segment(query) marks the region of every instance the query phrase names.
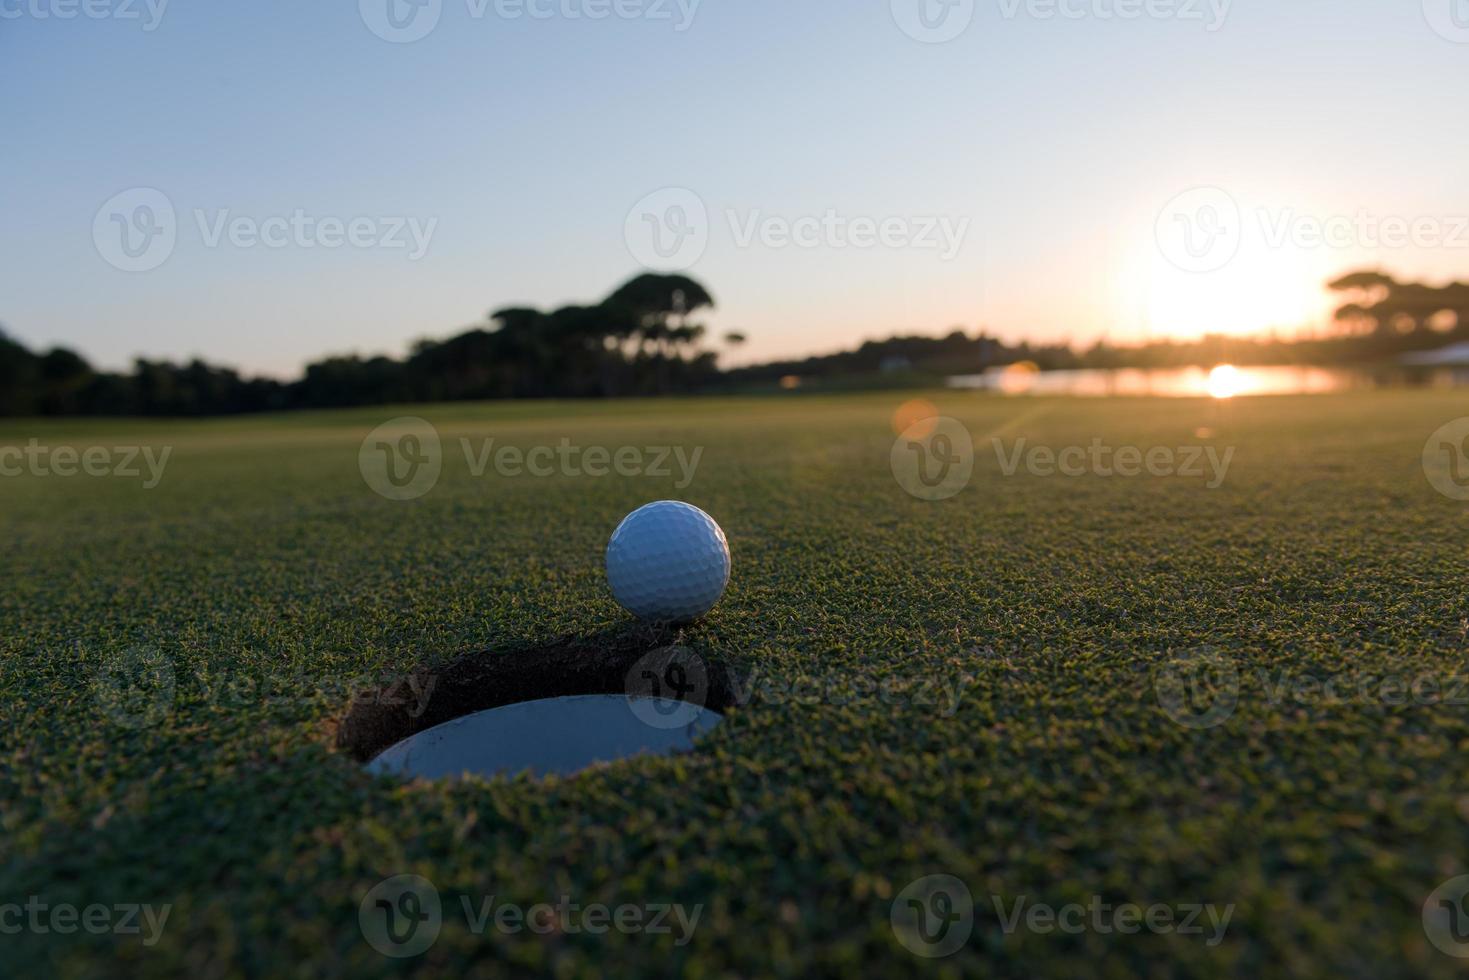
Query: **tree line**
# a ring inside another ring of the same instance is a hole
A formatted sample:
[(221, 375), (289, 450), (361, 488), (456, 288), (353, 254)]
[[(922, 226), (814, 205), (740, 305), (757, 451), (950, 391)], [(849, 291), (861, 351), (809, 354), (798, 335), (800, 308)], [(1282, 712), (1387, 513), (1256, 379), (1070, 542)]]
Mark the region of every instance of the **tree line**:
[(405, 358), (334, 356), (308, 365), (299, 381), (242, 378), (236, 371), (195, 360), (184, 365), (139, 359), (127, 375), (96, 370), (78, 353), (61, 347), (37, 354), (0, 332), (0, 415), (94, 415), (191, 416), (394, 403), (515, 398), (655, 395), (698, 390), (718, 376), (717, 355), (701, 346), (707, 329), (690, 318), (715, 304), (704, 286), (686, 276), (646, 274), (632, 278), (595, 306), (566, 306), (551, 312), (513, 306), (493, 312), (485, 323), (445, 340), (419, 340)]
[(1327, 284), (1348, 299), (1335, 313), (1335, 329), (1327, 336), (1294, 339), (1210, 336), (1194, 341), (1159, 340), (1136, 346), (1008, 345), (982, 332), (972, 337), (959, 329), (944, 337), (902, 336), (867, 342), (849, 352), (720, 371), (715, 352), (705, 348), (706, 327), (690, 319), (715, 304), (706, 288), (687, 276), (644, 274), (627, 281), (599, 304), (544, 311), (516, 306), (492, 312), (485, 322), (446, 340), (421, 340), (405, 358), (335, 356), (308, 365), (298, 381), (241, 378), (237, 372), (196, 360), (184, 365), (139, 359), (127, 374), (97, 371), (78, 353), (61, 347), (37, 354), (0, 332), (0, 415), (97, 415), (190, 416), (398, 403), (517, 398), (646, 396), (701, 391), (774, 387), (790, 377), (825, 385), (911, 384), (1028, 360), (1042, 369), (1203, 366), (1226, 362), (1245, 364), (1378, 365), (1402, 355), (1469, 339), (1469, 285), (1428, 286), (1370, 270), (1350, 273)]

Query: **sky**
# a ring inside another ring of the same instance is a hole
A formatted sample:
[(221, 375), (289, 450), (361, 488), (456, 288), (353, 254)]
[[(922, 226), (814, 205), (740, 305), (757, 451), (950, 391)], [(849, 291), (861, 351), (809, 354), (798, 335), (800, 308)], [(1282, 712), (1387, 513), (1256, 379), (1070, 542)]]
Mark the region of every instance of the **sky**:
[(1331, 318), (1325, 279), (1364, 265), (1434, 282), (1469, 277), (1468, 0), (479, 0), (0, 0), (0, 209), (0, 325), (35, 349), (65, 344), (104, 368), (123, 368), (135, 357), (206, 360), (283, 378), (327, 353), (402, 354), (416, 338), (450, 336), (503, 306), (594, 302), (643, 268), (687, 272), (717, 298), (710, 329), (749, 336), (729, 364), (823, 352), (898, 333), (975, 332), (1043, 342), (1323, 329)]

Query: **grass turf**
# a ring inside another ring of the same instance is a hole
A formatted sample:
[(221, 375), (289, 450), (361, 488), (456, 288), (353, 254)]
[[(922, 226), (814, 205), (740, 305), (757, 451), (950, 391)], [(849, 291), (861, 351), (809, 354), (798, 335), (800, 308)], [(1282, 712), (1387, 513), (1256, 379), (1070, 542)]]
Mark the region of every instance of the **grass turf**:
[[(1, 422), (0, 444), (173, 446), (164, 480), (21, 476), (0, 479), (4, 534), (0, 606), (0, 902), (171, 904), (162, 939), (24, 930), (3, 940), (14, 975), (377, 975), (415, 966), (446, 972), (724, 976), (926, 972), (957, 975), (1447, 975), (1458, 964), (1428, 944), (1419, 910), (1434, 887), (1469, 870), (1469, 706), (1382, 693), (1379, 680), (1466, 677), (1465, 506), (1433, 491), (1419, 463), (1428, 433), (1464, 412), (1458, 393), (1406, 392), (1218, 402), (1015, 400), (946, 392), (928, 396), (976, 436), (975, 477), (959, 497), (931, 504), (903, 493), (888, 466), (898, 395), (620, 403), (461, 405), (193, 422)], [(618, 518), (641, 502), (685, 498), (714, 514), (729, 534), (736, 570), (724, 602), (680, 641), (749, 681), (753, 694), (690, 756), (626, 761), (570, 779), (415, 783), (369, 778), (335, 738), (356, 689), (471, 657), (522, 656), (559, 641), (634, 635), (605, 588), (599, 555)], [(1004, 476), (989, 438), (1042, 445), (1235, 446), (1227, 479)], [(704, 447), (695, 481), (680, 491), (670, 478), (471, 475), (458, 439), (520, 445)], [(472, 933), (458, 900), (501, 901), (703, 905), (694, 936)], [(1002, 931), (993, 902), (1087, 903), (1235, 905), (1224, 941), (1176, 935)], [(430, 418), (444, 438), (444, 473), (427, 497), (396, 503), (369, 491), (357, 467), (358, 446), (371, 427), (399, 413)], [(401, 872), (427, 876), (445, 901), (442, 935), (417, 961), (385, 960), (362, 939), (358, 903), (376, 882)], [(955, 874), (975, 896), (975, 931), (963, 951), (943, 960), (917, 959), (894, 939), (892, 901), (915, 878)], [(1217, 728), (1187, 728), (1162, 709), (1154, 681), (1181, 651), (1213, 649), (1239, 667), (1238, 706)], [(140, 658), (173, 678), (140, 719), (119, 712), (107, 682)], [(1329, 678), (1351, 678), (1346, 697), (1321, 693)]]

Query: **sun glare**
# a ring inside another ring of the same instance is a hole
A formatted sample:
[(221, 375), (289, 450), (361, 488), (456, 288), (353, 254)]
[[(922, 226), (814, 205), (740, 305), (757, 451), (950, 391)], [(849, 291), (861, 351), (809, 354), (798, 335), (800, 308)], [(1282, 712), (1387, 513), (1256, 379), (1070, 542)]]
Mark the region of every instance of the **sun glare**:
[(1022, 361), (1007, 366), (1001, 374), (998, 386), (1000, 391), (1006, 394), (1026, 394), (1035, 386), (1040, 370), (1034, 362), (1028, 361)]
[(1215, 399), (1229, 399), (1241, 394), (1245, 387), (1245, 376), (1232, 364), (1221, 364), (1211, 369), (1206, 382), (1206, 392)]
[(1241, 244), (1237, 255), (1208, 272), (1189, 272), (1168, 261), (1151, 238), (1137, 243), (1117, 284), (1129, 298), (1129, 305), (1141, 323), (1145, 336), (1186, 340), (1212, 333), (1233, 336), (1258, 335), (1274, 329), (1290, 336), (1305, 327), (1324, 324), (1336, 300), (1320, 286), (1332, 273), (1333, 267), (1327, 254), (1285, 246), (1272, 248), (1250, 236)]

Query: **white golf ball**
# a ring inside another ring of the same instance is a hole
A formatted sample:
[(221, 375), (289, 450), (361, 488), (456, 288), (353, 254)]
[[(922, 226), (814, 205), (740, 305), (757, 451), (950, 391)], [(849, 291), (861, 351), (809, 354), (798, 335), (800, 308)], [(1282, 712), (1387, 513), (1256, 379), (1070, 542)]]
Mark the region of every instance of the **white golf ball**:
[(643, 506), (625, 517), (611, 536), (606, 553), (606, 571), (610, 587), (618, 603), (639, 618), (657, 621), (684, 622), (698, 618), (714, 606), (723, 593), (730, 576), (731, 560), (726, 537), (717, 523), (701, 509), (679, 501), (660, 501)]

